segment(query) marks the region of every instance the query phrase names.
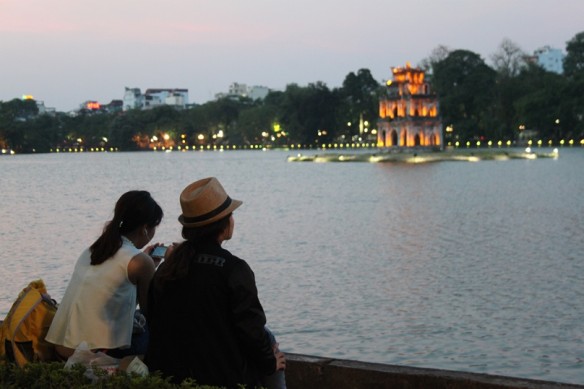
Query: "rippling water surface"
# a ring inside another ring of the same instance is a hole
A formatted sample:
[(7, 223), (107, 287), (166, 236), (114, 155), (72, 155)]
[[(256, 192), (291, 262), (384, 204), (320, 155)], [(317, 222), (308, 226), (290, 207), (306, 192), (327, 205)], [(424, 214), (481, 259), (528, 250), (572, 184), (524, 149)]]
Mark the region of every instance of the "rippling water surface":
[(154, 241), (168, 242), (180, 240), (178, 193), (190, 182), (206, 176), (218, 176), (232, 197), (245, 201), (236, 214), (236, 233), (226, 248), (249, 262), (255, 272), (261, 299), (272, 327), (284, 351), (375, 362), (480, 372), (584, 384), (584, 149), (561, 149), (559, 159), (435, 163), (423, 165), (348, 163), (286, 163), (288, 152), (270, 151), (21, 155), (1, 158), (0, 249), (0, 317), (4, 317), (16, 295), (31, 279), (42, 276), (54, 298), (61, 299), (78, 253), (95, 239), (112, 213), (115, 200), (129, 189), (148, 189), (166, 212)]

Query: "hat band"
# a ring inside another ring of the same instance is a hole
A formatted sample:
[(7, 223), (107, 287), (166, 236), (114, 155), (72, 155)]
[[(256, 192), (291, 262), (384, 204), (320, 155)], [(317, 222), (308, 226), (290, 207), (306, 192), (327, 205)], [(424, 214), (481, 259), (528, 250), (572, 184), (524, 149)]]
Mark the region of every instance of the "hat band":
[(183, 215), (183, 219), (184, 223), (189, 223), (187, 224), (201, 222), (212, 218), (218, 215), (222, 212), (226, 210), (232, 203), (232, 199), (227, 195), (227, 199), (218, 207), (212, 211), (202, 215), (194, 217), (187, 217)]

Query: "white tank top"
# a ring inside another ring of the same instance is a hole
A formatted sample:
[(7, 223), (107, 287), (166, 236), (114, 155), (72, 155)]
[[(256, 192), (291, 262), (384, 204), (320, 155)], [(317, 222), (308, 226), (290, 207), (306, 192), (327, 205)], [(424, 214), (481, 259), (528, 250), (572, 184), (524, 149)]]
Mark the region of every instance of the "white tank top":
[(124, 348), (130, 346), (133, 326), (133, 320), (137, 302), (137, 287), (129, 281), (127, 268), (130, 260), (141, 251), (133, 246), (129, 240), (124, 237), (122, 246), (115, 255), (99, 265), (90, 265), (90, 249), (86, 250), (82, 253), (75, 266), (73, 274), (47, 335), (46, 340), (51, 343), (75, 349), (81, 342), (86, 341), (90, 349), (101, 349)]

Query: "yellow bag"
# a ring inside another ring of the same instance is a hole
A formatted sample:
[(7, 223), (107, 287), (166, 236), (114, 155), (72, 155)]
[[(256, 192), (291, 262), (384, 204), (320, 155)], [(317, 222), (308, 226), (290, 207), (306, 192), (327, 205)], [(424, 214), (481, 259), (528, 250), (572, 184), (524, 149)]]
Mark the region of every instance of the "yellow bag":
[(21, 367), (30, 362), (55, 360), (55, 353), (53, 345), (44, 340), (57, 309), (57, 304), (47, 293), (43, 280), (37, 280), (31, 282), (27, 287), (23, 289), (9, 311), (0, 328), (0, 357), (5, 357), (10, 361), (15, 362)]

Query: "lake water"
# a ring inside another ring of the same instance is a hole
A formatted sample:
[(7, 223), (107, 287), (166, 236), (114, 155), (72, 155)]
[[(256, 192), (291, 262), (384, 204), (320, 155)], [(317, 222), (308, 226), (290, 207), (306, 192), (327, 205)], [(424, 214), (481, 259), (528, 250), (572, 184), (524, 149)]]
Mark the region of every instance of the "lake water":
[(111, 218), (115, 201), (125, 190), (148, 189), (165, 210), (165, 217), (153, 240), (167, 243), (180, 240), (178, 193), (190, 182), (208, 176), (217, 176), (231, 196), (245, 203), (235, 212), (236, 234), (224, 247), (248, 261), (255, 272), (260, 296), (269, 321), (284, 351), (373, 362), (488, 373), (584, 384), (584, 149), (565, 149), (557, 159), (433, 163), (422, 165), (351, 163), (288, 163), (285, 158), (295, 152), (275, 151), (248, 151), (164, 153), (106, 153), (19, 155), (0, 158), (1, 214), (0, 233), (0, 318), (4, 316), (20, 290), (31, 280), (42, 276), (54, 298), (60, 301), (78, 254), (98, 236), (105, 222)]

